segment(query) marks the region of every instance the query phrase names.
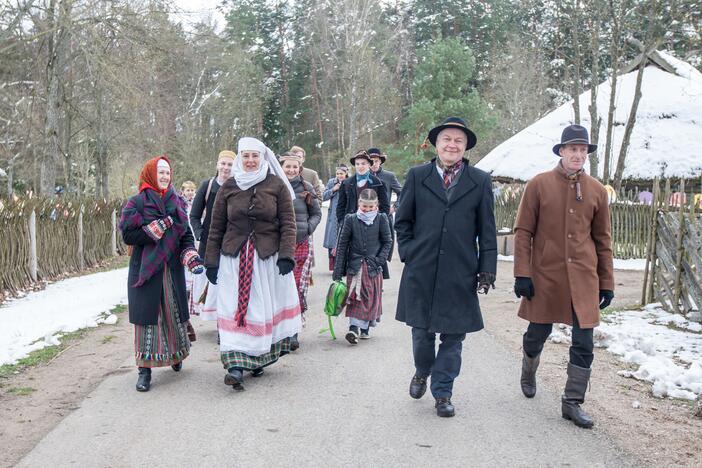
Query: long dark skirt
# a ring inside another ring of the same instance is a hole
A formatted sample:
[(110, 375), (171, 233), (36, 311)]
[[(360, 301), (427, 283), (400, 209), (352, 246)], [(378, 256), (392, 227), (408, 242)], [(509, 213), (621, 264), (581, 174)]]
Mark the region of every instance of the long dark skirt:
[(135, 351), (136, 363), (138, 367), (161, 367), (173, 365), (182, 361), (189, 355), (190, 345), (187, 332), (187, 324), (180, 322), (178, 306), (172, 277), (168, 267), (164, 267), (164, 274), (163, 288), (157, 325), (135, 325)]

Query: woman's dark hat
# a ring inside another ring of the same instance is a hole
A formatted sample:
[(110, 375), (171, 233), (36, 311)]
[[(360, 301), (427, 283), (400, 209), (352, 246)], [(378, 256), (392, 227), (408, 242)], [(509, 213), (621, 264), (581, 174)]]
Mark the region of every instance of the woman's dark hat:
[(448, 117), (439, 125), (431, 129), (428, 134), (427, 139), (432, 145), (436, 146), (436, 139), (441, 131), (448, 128), (456, 128), (461, 130), (467, 135), (467, 143), (466, 150), (473, 148), (477, 142), (477, 137), (467, 126), (464, 120), (458, 117)]
[(561, 138), (561, 143), (557, 144), (553, 147), (553, 153), (560, 157), (559, 149), (566, 144), (584, 144), (588, 145), (588, 154), (592, 153), (597, 150), (597, 145), (591, 144), (590, 145), (588, 132), (586, 128), (576, 124), (565, 127), (563, 130)]
[(365, 159), (372, 165), (372, 160), (370, 156), (367, 151), (363, 150), (361, 150), (356, 153), (356, 155), (351, 158), (349, 162), (353, 165), (355, 165), (356, 158)]
[(367, 152), (371, 158), (375, 156), (376, 157), (380, 158), (382, 165), (386, 161), (387, 157), (387, 155), (383, 154), (380, 150), (379, 148), (368, 148)]

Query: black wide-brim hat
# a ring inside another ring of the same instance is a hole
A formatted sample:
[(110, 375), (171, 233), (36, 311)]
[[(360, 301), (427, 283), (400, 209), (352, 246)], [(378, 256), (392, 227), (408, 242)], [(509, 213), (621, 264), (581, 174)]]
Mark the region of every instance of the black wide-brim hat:
[(458, 117), (448, 117), (439, 125), (430, 130), (427, 138), (432, 145), (436, 146), (436, 140), (440, 132), (445, 129), (452, 128), (456, 128), (463, 131), (467, 137), (467, 143), (466, 150), (473, 148), (477, 143), (477, 137), (467, 126), (464, 120)]
[(367, 151), (363, 150), (359, 150), (350, 160), (351, 164), (355, 166), (355, 163), (356, 159), (360, 158), (361, 159), (366, 159), (369, 163), (371, 165), (373, 164), (372, 160), (370, 156)]
[(380, 158), (382, 164), (386, 161), (387, 157), (385, 154), (383, 154), (379, 148), (369, 148), (366, 152), (368, 153), (371, 158), (375, 156)]
[(555, 145), (552, 150), (553, 150), (554, 154), (560, 157), (559, 149), (566, 144), (583, 144), (588, 145), (588, 154), (592, 153), (597, 150), (597, 145), (593, 144), (590, 144), (588, 132), (586, 128), (579, 125), (574, 124), (564, 128), (561, 138), (561, 143)]

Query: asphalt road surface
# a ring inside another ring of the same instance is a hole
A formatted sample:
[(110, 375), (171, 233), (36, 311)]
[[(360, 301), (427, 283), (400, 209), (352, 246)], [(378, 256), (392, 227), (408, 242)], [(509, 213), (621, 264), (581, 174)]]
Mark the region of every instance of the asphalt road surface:
[(56, 466), (104, 467), (141, 466), (365, 466), (627, 466), (635, 464), (599, 430), (582, 430), (561, 418), (559, 395), (541, 389), (532, 401), (522, 397), (519, 387), (520, 360), (484, 331), (469, 335), (464, 343), (462, 372), (454, 385), (455, 418), (437, 418), (429, 390), (420, 401), (408, 397), (408, 385), (413, 374), (410, 329), (393, 319), (402, 266), (396, 258), (391, 264), (391, 277), (384, 285), (384, 315), (379, 327), (371, 330), (372, 339), (352, 347), (342, 338), (347, 326), (345, 317), (335, 318), (338, 339), (333, 341), (328, 333), (318, 334), (326, 322), (322, 305), (331, 276), (327, 269), (326, 251), (321, 246), (323, 229), (321, 225), (316, 240), (315, 284), (309, 291), (310, 312), (299, 350), (267, 368), (262, 378), (247, 377), (245, 392), (236, 392), (222, 383), (225, 372), (219, 360), (214, 323), (193, 319), (199, 336), (180, 374), (168, 368), (154, 370), (150, 393), (135, 392), (137, 374), (132, 356), (125, 355), (123, 365), (115, 371), (18, 464), (25, 467)]

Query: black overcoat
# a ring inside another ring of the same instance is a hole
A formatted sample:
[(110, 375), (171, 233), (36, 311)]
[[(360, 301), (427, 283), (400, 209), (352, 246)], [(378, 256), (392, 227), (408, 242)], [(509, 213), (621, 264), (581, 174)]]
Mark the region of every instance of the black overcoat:
[(377, 274), (382, 274), (384, 279), (389, 279), (389, 270), (386, 262), (392, 246), (389, 222), (387, 216), (383, 213), (378, 213), (372, 225), (367, 225), (358, 219), (356, 214), (347, 214), (337, 244), (337, 255), (333, 275), (338, 278), (348, 275), (356, 276), (361, 268), (361, 263), (365, 258), (369, 265), (369, 274), (372, 278)]
[[(339, 194), (337, 205), (336, 213), (339, 229), (341, 229), (345, 215), (357, 212), (359, 191), (357, 190), (356, 175), (355, 175), (344, 180), (338, 192)], [(371, 173), (368, 184), (361, 189), (369, 188), (375, 190), (378, 196), (379, 206), (379, 211), (383, 213), (389, 214), (390, 207), (388, 194), (382, 181)]]
[(476, 290), (478, 272), (496, 272), (497, 248), (492, 188), (490, 175), (469, 165), (465, 158), (460, 176), (451, 189), (450, 201), (434, 161), (411, 169), (406, 177), (395, 221), (400, 260), (405, 263), (399, 291), (396, 319), (409, 325), (438, 333), (470, 333), (484, 328)]
[[(133, 246), (133, 251), (129, 262), (128, 281), (128, 298), (129, 320), (131, 324), (146, 325), (153, 325), (157, 324), (163, 285), (163, 271), (161, 270), (139, 287), (132, 286), (137, 280), (141, 265), (141, 256), (145, 245), (154, 243), (153, 239), (146, 234), (142, 228), (122, 230), (122, 234), (125, 244)], [(188, 225), (186, 231), (181, 237), (178, 248), (172, 255), (167, 265), (174, 283), (175, 296), (178, 306), (180, 321), (184, 323), (189, 320), (189, 313), (184, 268), (180, 261), (182, 251), (189, 248), (194, 248), (194, 237)]]

